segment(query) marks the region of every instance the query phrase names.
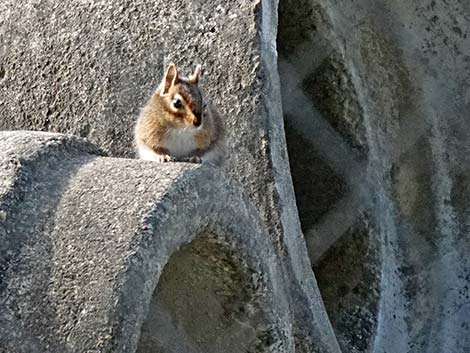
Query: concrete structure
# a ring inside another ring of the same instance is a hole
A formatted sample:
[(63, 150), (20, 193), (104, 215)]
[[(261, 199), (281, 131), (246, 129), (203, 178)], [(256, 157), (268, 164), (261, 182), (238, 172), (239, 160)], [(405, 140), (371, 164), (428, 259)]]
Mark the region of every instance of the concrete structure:
[(135, 352), (177, 352), (231, 352), (250, 351), (293, 352), (292, 319), (295, 303), (290, 303), (284, 273), (255, 208), (243, 194), (215, 169), (182, 163), (158, 164), (131, 159), (102, 157), (93, 146), (73, 136), (32, 132), (0, 132), (0, 166), (2, 183), (0, 192), (2, 292), (0, 308), (0, 346), (3, 352)]
[[(118, 349), (171, 352), (271, 352), (460, 353), (470, 351), (469, 295), (470, 279), (468, 227), (470, 132), (469, 117), (470, 48), (468, 39), (470, 10), (466, 1), (408, 1), (405, 5), (390, 1), (359, 0), (352, 3), (310, 0), (235, 0), (224, 3), (178, 0), (145, 2), (122, 0), (112, 3), (100, 0), (77, 2), (8, 0), (0, 2), (0, 130), (22, 129), (69, 133), (87, 138), (103, 152), (77, 138), (26, 133), (2, 133), (3, 190), (2, 227), (2, 270), (0, 301), (6, 329), (17, 334), (1, 339), (4, 351), (36, 349), (104, 352)], [(226, 120), (230, 155), (224, 170), (217, 171), (183, 164), (158, 166), (122, 158), (134, 156), (131, 142), (133, 121), (170, 61), (190, 72), (196, 63), (203, 63), (206, 69), (202, 84)], [(153, 220), (158, 227), (143, 231), (145, 215), (161, 207), (168, 220)], [(178, 238), (159, 230), (165, 224), (185, 224)], [(178, 218), (176, 209), (192, 208), (202, 218)], [(162, 238), (176, 241), (159, 253), (149, 244), (166, 244)], [(223, 213), (229, 199), (240, 213)], [(133, 198), (122, 183), (141, 191)], [(255, 286), (254, 274), (261, 275), (263, 286)], [(89, 307), (99, 303), (89, 322)], [(193, 317), (203, 318), (205, 325), (196, 325)], [(236, 342), (250, 342), (251, 347), (237, 347)], [(113, 235), (123, 238), (114, 249)], [(130, 285), (136, 294), (127, 293), (124, 284)], [(194, 192), (186, 183), (196, 179)], [(244, 226), (229, 219), (236, 215)], [(102, 297), (93, 291), (102, 287)], [(198, 311), (207, 304), (209, 312)], [(195, 202), (186, 206), (185, 197)]]

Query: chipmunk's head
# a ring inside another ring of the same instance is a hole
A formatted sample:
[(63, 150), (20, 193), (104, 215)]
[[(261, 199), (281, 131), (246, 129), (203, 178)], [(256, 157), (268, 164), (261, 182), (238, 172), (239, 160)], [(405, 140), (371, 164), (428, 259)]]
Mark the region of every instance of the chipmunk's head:
[(180, 77), (175, 66), (172, 63), (168, 68), (162, 82), (159, 87), (160, 96), (164, 103), (165, 109), (167, 112), (167, 118), (174, 127), (181, 128), (198, 128), (203, 122), (204, 101), (200, 90), (198, 84), (201, 73), (201, 66), (198, 64), (193, 74), (188, 78)]

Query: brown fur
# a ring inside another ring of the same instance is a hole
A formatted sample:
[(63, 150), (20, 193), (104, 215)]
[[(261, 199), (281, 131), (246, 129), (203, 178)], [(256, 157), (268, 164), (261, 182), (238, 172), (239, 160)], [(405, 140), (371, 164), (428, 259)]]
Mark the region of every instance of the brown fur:
[(211, 135), (209, 130), (207, 129), (203, 129), (202, 131), (197, 134), (196, 135), (196, 143), (198, 147), (198, 149), (203, 151), (208, 149), (207, 148), (210, 146), (211, 140)]
[[(197, 148), (191, 155), (200, 156), (215, 147), (221, 148), (221, 141), (223, 137), (223, 126), (219, 115), (210, 106), (204, 107), (203, 96), (198, 84), (200, 72), (200, 66), (189, 79), (179, 77), (175, 67), (171, 64), (161, 84), (142, 111), (135, 128), (135, 139), (137, 143), (144, 144), (160, 155), (166, 155), (170, 153), (163, 146), (169, 129), (186, 128), (193, 127), (202, 122), (202, 126), (198, 130), (194, 137)], [(176, 110), (172, 103), (177, 93), (180, 97), (183, 104), (182, 108)]]

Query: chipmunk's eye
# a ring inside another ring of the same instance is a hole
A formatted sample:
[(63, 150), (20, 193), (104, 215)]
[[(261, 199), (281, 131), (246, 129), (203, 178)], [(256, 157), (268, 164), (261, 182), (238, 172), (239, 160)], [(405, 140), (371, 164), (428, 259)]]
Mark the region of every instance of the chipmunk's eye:
[(174, 107), (174, 108), (179, 109), (180, 109), (184, 106), (183, 105), (182, 101), (178, 98), (174, 98), (172, 102)]

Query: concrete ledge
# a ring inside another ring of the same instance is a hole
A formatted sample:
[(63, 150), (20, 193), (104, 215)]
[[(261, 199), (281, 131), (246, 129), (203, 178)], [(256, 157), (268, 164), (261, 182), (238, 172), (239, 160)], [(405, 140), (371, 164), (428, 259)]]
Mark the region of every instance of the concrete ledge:
[(287, 293), (276, 256), (256, 210), (239, 189), (217, 170), (190, 164), (158, 164), (136, 160), (101, 157), (95, 147), (73, 136), (25, 132), (0, 132), (0, 246), (1, 285), (0, 298), (0, 352), (121, 352), (145, 352), (293, 352)]

